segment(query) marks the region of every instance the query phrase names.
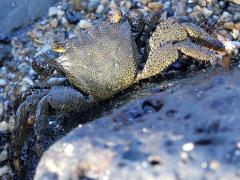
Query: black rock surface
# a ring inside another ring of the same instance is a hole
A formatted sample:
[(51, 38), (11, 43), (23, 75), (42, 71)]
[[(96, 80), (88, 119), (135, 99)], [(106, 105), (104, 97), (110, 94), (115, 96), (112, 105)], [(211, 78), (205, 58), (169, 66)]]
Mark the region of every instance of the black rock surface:
[(113, 180), (128, 179), (216, 179), (239, 179), (240, 157), (240, 86), (239, 71), (214, 73), (197, 76), (194, 78), (182, 80), (180, 85), (176, 85), (164, 91), (140, 100), (137, 100), (121, 108), (110, 115), (77, 128), (51, 146), (43, 155), (37, 169), (35, 176), (35, 180), (42, 179), (109, 179)]

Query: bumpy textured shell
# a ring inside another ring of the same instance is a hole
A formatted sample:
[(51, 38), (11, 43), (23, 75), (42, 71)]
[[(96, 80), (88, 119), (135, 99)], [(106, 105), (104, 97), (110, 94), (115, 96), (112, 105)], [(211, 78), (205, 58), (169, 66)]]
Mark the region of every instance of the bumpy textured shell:
[(132, 85), (136, 77), (139, 55), (134, 40), (133, 40), (130, 26), (128, 22), (114, 24), (110, 22), (103, 22), (103, 23), (90, 29), (89, 31), (80, 33), (79, 36), (69, 39), (65, 44), (66, 51), (56, 60), (62, 70), (66, 73), (72, 84), (85, 93), (92, 95), (100, 99), (105, 99), (110, 97), (120, 91)]

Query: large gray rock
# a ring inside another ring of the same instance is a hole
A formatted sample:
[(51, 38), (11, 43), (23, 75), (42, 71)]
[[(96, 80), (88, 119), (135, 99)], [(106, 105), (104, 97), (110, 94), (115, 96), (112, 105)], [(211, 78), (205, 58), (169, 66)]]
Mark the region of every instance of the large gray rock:
[(63, 180), (68, 179), (109, 179), (114, 180), (131, 179), (131, 180), (150, 179), (239, 179), (240, 157), (240, 86), (239, 71), (225, 73), (214, 73), (203, 76), (196, 76), (196, 78), (186, 79), (180, 84), (188, 84), (183, 86), (176, 86), (167, 90), (134, 102), (124, 106), (108, 117), (99, 119), (93, 122), (77, 128), (49, 148), (44, 154), (37, 168), (35, 179), (59, 179)]
[(48, 8), (59, 0), (0, 0), (0, 34), (5, 34), (5, 35), (11, 32), (12, 30), (28, 24), (32, 22), (37, 18), (39, 18), (47, 14), (48, 10)]

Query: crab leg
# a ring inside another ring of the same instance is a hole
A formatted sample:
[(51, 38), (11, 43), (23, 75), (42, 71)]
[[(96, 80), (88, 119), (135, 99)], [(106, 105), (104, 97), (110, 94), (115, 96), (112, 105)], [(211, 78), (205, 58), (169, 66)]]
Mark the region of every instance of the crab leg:
[(225, 46), (218, 40), (214, 38), (203, 29), (198, 26), (198, 25), (191, 23), (182, 23), (181, 25), (186, 29), (189, 35), (192, 39), (194, 39), (200, 43), (201, 41), (204, 45), (204, 46), (212, 49), (216, 51), (225, 51)]
[(69, 87), (63, 87), (59, 86), (61, 87), (53, 87), (46, 96), (43, 97), (39, 102), (36, 109), (36, 116), (34, 126), (34, 131), (37, 136), (37, 140), (41, 142), (42, 137), (41, 136), (42, 132), (39, 132), (45, 130), (47, 126), (47, 118), (50, 113), (50, 109), (52, 108), (59, 112), (70, 112), (74, 110), (81, 109), (81, 110), (86, 108), (93, 104), (95, 102), (91, 96), (85, 96), (80, 93), (80, 92)]
[(17, 120), (15, 122), (14, 126), (14, 130), (13, 135), (14, 133), (14, 140), (13, 138), (14, 143), (13, 143), (16, 147), (16, 155), (18, 155), (21, 147), (22, 147), (24, 142), (25, 142), (25, 138), (27, 134), (28, 120), (29, 115), (33, 115), (35, 111), (35, 109), (39, 100), (48, 93), (49, 90), (48, 89), (44, 89), (42, 90), (37, 92), (27, 97), (25, 101), (21, 103), (17, 110), (16, 115)]
[(199, 60), (206, 61), (211, 61), (209, 62), (214, 63), (217, 61), (218, 57), (215, 53), (211, 51), (207, 48), (202, 46), (197, 45), (193, 43), (189, 40), (185, 40), (177, 43), (176, 44), (170, 43), (164, 46), (155, 49), (150, 52), (148, 59), (143, 69), (137, 76), (137, 77), (136, 81), (150, 77), (156, 75), (160, 73), (170, 65), (178, 59), (179, 51), (189, 56)]

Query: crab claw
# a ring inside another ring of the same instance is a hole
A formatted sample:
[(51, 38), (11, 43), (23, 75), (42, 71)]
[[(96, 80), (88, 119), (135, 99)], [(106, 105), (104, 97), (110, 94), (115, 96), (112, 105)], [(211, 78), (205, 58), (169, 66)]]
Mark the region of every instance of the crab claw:
[(170, 65), (178, 59), (179, 53), (183, 53), (186, 55), (198, 60), (211, 62), (213, 64), (218, 63), (218, 61), (225, 52), (225, 47), (223, 43), (209, 34), (202, 28), (190, 22), (185, 18), (168, 18), (160, 23), (156, 30), (152, 35), (149, 41), (150, 52), (146, 63), (143, 69), (137, 76), (136, 81), (150, 77), (160, 73), (164, 70)]

